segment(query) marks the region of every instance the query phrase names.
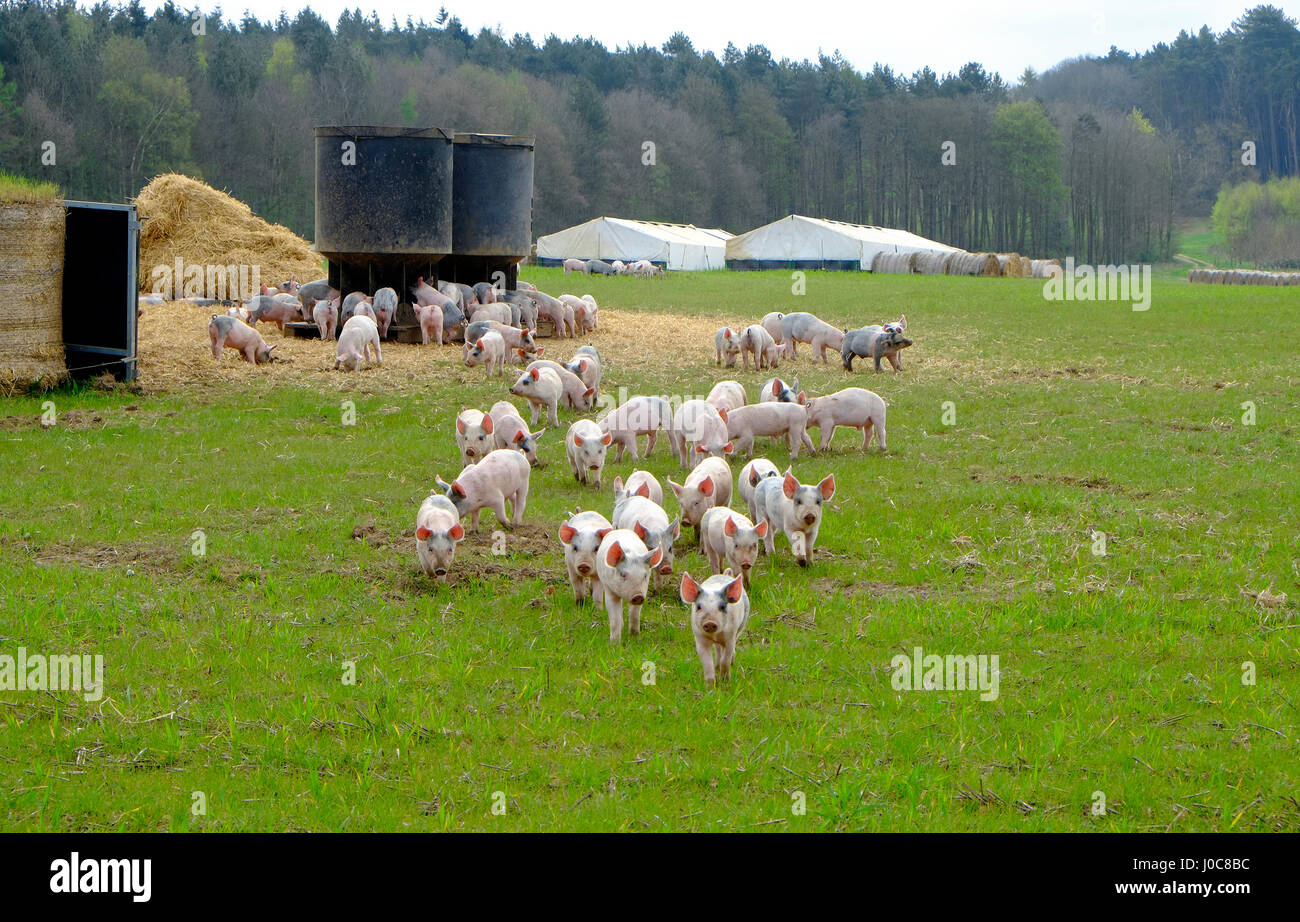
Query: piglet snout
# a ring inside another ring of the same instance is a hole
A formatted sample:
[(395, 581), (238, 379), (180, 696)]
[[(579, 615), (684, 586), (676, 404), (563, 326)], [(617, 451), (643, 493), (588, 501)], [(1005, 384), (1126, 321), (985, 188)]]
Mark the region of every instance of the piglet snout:
[(718, 629), (717, 623), (713, 621), (707, 621), (702, 624), (702, 630), (707, 633), (715, 633)]
[(633, 605), (641, 605), (644, 603), (645, 599), (644, 595), (638, 594), (631, 599), (630, 602)]
[(589, 574), (591, 569), (590, 565), (584, 563), (578, 565), (576, 569), (581, 574), (585, 575)]
[(662, 575), (671, 575), (672, 571), (672, 567), (669, 563), (664, 565), (662, 565), (658, 568), (658, 572)]
[(804, 523), (807, 525), (812, 525), (816, 520), (816, 516), (813, 514), (806, 514), (804, 517)]

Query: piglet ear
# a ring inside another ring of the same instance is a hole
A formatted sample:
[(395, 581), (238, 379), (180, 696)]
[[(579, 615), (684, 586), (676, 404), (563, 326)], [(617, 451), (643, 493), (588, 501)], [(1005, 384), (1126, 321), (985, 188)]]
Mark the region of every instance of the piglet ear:
[(648, 566), (652, 568), (657, 567), (661, 562), (663, 555), (663, 551), (662, 547), (656, 547), (653, 552), (648, 555), (647, 560)]
[(799, 485), (798, 481), (791, 473), (787, 472), (783, 482), (783, 493), (788, 498), (792, 498)]
[(729, 340), (732, 336), (732, 332), (729, 327), (724, 330), (724, 338)]
[(727, 412), (725, 408), (719, 408), (718, 411), (719, 415), (724, 422), (724, 423), (728, 421), (728, 417)]
[(523, 431), (518, 431), (516, 435), (512, 441), (515, 444), (522, 442), (526, 437)]
[(774, 379), (771, 390), (773, 397), (779, 396), (780, 392), (780, 385), (781, 383), (779, 379)]
[(806, 393), (802, 391), (798, 393), (797, 400), (798, 404), (802, 405), (806, 405)]
[(601, 540), (611, 531), (614, 529), (608, 527), (606, 528), (602, 528), (597, 530), (596, 534), (598, 539)]
[(615, 567), (623, 557), (623, 551), (621, 545), (616, 542), (611, 544), (606, 556), (606, 562), (608, 566)]
[(734, 536), (737, 530), (737, 527), (734, 518), (728, 515), (723, 527), (724, 534), (728, 536)]
[(699, 586), (688, 572), (683, 574), (680, 590), (681, 599), (688, 604), (693, 603), (698, 596), (699, 590)]
[(761, 478), (760, 478), (757, 470), (751, 467), (748, 480), (751, 486), (756, 486)]
[(416, 528), (416, 536), (418, 540), (423, 541), (427, 540), (432, 535), (432, 531), (426, 527), (421, 526)]
[(768, 525), (767, 520), (761, 520), (755, 528), (755, 533), (757, 537), (762, 538), (766, 536), (768, 529)]
[(734, 603), (739, 602), (744, 592), (743, 585), (743, 577), (738, 577), (728, 584), (725, 590), (726, 597), (730, 603)]
[(590, 398), (595, 394), (595, 390), (589, 387), (585, 392), (584, 397)]
[(580, 446), (584, 445), (584, 439), (579, 435), (574, 434), (573, 438), (575, 445)]
[(647, 532), (641, 523), (638, 521), (633, 524), (633, 531), (637, 536), (639, 538), (643, 540), (646, 538)]
[(714, 492), (714, 484), (711, 477), (707, 477), (699, 484), (699, 490), (701, 494), (707, 497), (713, 496)]
[(539, 371), (536, 367), (530, 371), (531, 378), (535, 381), (539, 379)]
[(604, 445), (608, 446), (612, 441), (612, 435), (609, 433), (604, 433), (601, 440)]
[(732, 454), (734, 451), (734, 443), (729, 441), (724, 447), (724, 454)]
[(459, 415), (456, 420), (456, 428), (459, 433), (464, 434), (466, 430), (467, 425), (463, 419)]
[(701, 445), (696, 445), (696, 451), (702, 454), (706, 453), (706, 449)]
[(561, 543), (568, 544), (576, 534), (576, 530), (566, 522), (561, 524), (559, 531), (559, 536)]
[(648, 483), (644, 482), (643, 481), (636, 491), (634, 495), (649, 498), (650, 494)]
[(448, 530), (449, 537), (454, 541), (461, 541), (464, 537), (464, 531), (463, 526), (458, 523)]
[(494, 423), (491, 417), (485, 414), (482, 421), (482, 428), (485, 433), (492, 434), (494, 429)]
[(831, 474), (821, 481), (818, 486), (824, 500), (828, 500), (832, 498), (835, 492), (835, 484), (834, 475)]
[(463, 486), (462, 486), (458, 480), (452, 482), (451, 488), (453, 492), (462, 497), (466, 497), (467, 493)]

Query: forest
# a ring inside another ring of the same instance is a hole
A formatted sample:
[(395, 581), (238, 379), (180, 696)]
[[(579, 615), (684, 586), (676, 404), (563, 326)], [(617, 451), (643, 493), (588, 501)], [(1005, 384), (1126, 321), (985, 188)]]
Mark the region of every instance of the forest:
[(1091, 264), (1168, 258), (1179, 216), (1209, 216), (1223, 187), (1299, 175), (1300, 30), (1280, 9), (1265, 5), (1247, 10), (1222, 34), (1194, 25), (1149, 49), (1067, 60), (1040, 74), (1028, 68), (1011, 82), (974, 61), (943, 75), (927, 68), (906, 76), (881, 64), (858, 70), (837, 53), (814, 61), (779, 59), (764, 45), (701, 51), (681, 32), (662, 45), (610, 49), (589, 38), (470, 32), (445, 8), (432, 21), (389, 22), (353, 9), (331, 25), (309, 9), (269, 22), (202, 14), (168, 3), (152, 15), (138, 1), (81, 8), (69, 0), (0, 0), (0, 169), (58, 183), (68, 197), (125, 202), (158, 172), (180, 171), (229, 191), (263, 216), (312, 237), (315, 125), (403, 125), (529, 135), (537, 138), (534, 233), (545, 233), (603, 214), (745, 230), (791, 213), (903, 228), (967, 249), (1074, 256)]

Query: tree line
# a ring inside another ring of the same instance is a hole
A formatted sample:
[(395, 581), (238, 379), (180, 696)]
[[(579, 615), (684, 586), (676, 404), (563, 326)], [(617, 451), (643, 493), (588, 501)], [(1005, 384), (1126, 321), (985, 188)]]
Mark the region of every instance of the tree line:
[(375, 14), (348, 11), (332, 26), (309, 9), (269, 22), (204, 16), (168, 3), (150, 15), (138, 1), (80, 9), (72, 0), (0, 0), (0, 162), (7, 171), (58, 182), (69, 197), (127, 201), (155, 174), (175, 169), (227, 190), (269, 219), (312, 237), (315, 124), (383, 124), (531, 135), (537, 137), (534, 232), (540, 235), (603, 213), (744, 231), (792, 212), (906, 229), (967, 249), (1075, 256), (1091, 263), (1158, 259), (1171, 254), (1176, 216), (1208, 214), (1222, 185), (1298, 174), (1297, 111), (1300, 106), (1300, 30), (1272, 5), (1250, 8), (1221, 35), (1203, 27), (1146, 50), (1071, 59), (1040, 75), (1027, 68), (1013, 85), (974, 62), (942, 76), (927, 67), (907, 77), (877, 63), (870, 71), (855, 69), (837, 53), (810, 61), (778, 60), (762, 45), (701, 52), (680, 32), (663, 45), (608, 49), (592, 39), (472, 33), (444, 9), (432, 22), (381, 23)]

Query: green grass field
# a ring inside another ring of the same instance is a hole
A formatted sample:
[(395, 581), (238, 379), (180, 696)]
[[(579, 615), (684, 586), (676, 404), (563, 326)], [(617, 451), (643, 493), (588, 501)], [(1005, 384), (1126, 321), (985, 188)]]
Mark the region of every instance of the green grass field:
[[(800, 456), (793, 470), (804, 482), (837, 475), (813, 568), (798, 569), (783, 537), (759, 567), (733, 681), (707, 692), (675, 584), (650, 594), (640, 635), (611, 648), (603, 609), (575, 608), (554, 532), (567, 509), (611, 510), (611, 496), (575, 484), (558, 438), (544, 443), (548, 467), (534, 471), (526, 521), (494, 556), (491, 512), (458, 551), (455, 586), (435, 585), (417, 570), (412, 535), (415, 512), (436, 474), (457, 472), (451, 422), (461, 405), (488, 407), (506, 388), (475, 373), (454, 387), (452, 352), (402, 392), (371, 387), (362, 373), (326, 386), (274, 385), (245, 365), (238, 386), (139, 394), (78, 389), (0, 400), (0, 652), (102, 653), (106, 690), (96, 703), (75, 692), (0, 691), (0, 828), (7, 830), (1234, 830), (1300, 830), (1297, 624), (1300, 394), (1300, 294), (1296, 290), (1189, 285), (1160, 277), (1148, 312), (1120, 303), (1048, 303), (1032, 281), (809, 273), (805, 297), (792, 297), (788, 272), (591, 280), (602, 307), (749, 322), (769, 310), (811, 310), (836, 323), (859, 325), (907, 314), (913, 339), (901, 376), (811, 365), (806, 347), (792, 369), (810, 394), (866, 385), (889, 401), (889, 453), (860, 453), (854, 433), (840, 433), (829, 455)], [(890, 659), (919, 646), (928, 654), (998, 655), (1000, 692), (894, 690)], [(711, 339), (689, 353), (606, 370), (605, 389), (703, 394), (716, 379)], [(661, 447), (647, 464), (658, 476), (681, 476)], [(568, 290), (557, 270), (530, 270), (544, 290)], [(704, 556), (687, 550), (677, 568), (705, 576)], [(43, 400), (53, 400), (60, 423), (40, 427)], [(343, 398), (356, 401), (356, 426), (340, 424)], [(767, 373), (737, 373), (753, 395)], [(195, 530), (204, 531), (206, 555), (192, 554)], [(607, 466), (606, 483), (634, 466)], [(765, 453), (784, 468), (783, 447)]]

